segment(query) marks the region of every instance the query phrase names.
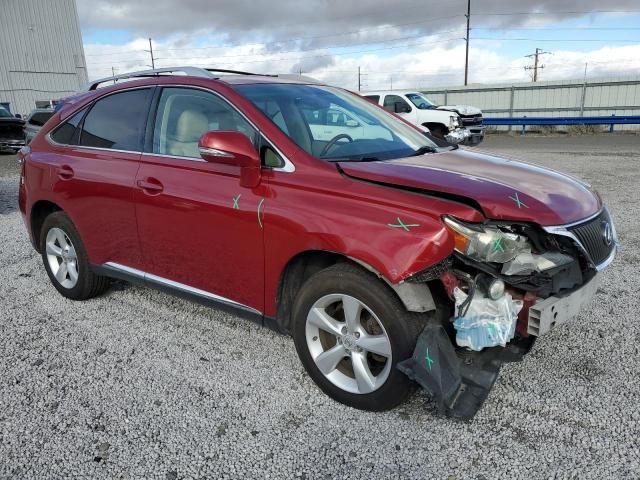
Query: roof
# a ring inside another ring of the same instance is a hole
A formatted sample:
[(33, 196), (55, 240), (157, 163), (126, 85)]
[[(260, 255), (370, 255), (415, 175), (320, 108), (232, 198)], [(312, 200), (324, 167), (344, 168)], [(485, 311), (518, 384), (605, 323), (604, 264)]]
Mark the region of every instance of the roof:
[(101, 85), (108, 82), (113, 82), (114, 84), (120, 80), (126, 80), (148, 78), (173, 76), (179, 73), (181, 78), (185, 76), (206, 79), (216, 80), (231, 84), (266, 83), (292, 83), (303, 84), (318, 83), (314, 78), (291, 74), (269, 75), (257, 74), (225, 69), (216, 69), (187, 66), (180, 67), (166, 67), (126, 73), (91, 81), (85, 86), (84, 91), (92, 91), (97, 89)]

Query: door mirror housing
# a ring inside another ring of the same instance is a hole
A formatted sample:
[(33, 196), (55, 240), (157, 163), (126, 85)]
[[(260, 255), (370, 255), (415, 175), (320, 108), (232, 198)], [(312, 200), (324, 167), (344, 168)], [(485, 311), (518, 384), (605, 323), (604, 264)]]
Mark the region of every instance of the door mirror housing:
[(261, 178), (261, 162), (260, 157), (256, 149), (248, 137), (242, 133), (235, 131), (209, 131), (201, 137), (198, 144), (201, 157), (207, 162), (224, 164), (229, 165), (236, 165), (240, 167), (240, 185), (249, 188), (253, 188), (259, 185)]
[(18, 113), (14, 115), (16, 116), (15, 117), (19, 119), (22, 119), (22, 115)]
[(407, 113), (411, 112), (411, 107), (406, 104), (407, 103), (401, 102), (395, 102), (394, 107), (395, 114), (396, 113)]

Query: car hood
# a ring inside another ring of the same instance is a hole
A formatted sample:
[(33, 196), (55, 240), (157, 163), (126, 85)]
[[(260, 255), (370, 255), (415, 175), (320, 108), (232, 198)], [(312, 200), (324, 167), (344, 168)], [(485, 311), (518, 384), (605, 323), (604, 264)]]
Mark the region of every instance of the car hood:
[(16, 117), (0, 117), (0, 125), (7, 126), (23, 126), (25, 123), (25, 121)]
[(511, 220), (537, 223), (544, 226), (563, 225), (576, 222), (591, 216), (601, 208), (600, 198), (588, 185), (574, 178), (549, 169), (518, 161), (458, 149), (458, 150), (383, 161), (358, 163), (344, 162), (339, 164), (342, 171), (349, 177), (400, 187), (422, 190), (428, 193), (477, 204), (487, 218), (498, 220)]
[(445, 110), (454, 111), (461, 115), (473, 115), (482, 114), (481, 109), (472, 106), (464, 105), (447, 105), (445, 106), (438, 106), (438, 109)]

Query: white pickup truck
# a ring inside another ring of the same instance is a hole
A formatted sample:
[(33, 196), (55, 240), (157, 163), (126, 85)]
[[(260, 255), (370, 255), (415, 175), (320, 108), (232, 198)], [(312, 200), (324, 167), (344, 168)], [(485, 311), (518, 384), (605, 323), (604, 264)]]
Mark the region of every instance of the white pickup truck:
[(414, 125), (427, 128), (434, 136), (443, 138), (452, 143), (460, 143), (471, 146), (478, 145), (484, 138), (485, 128), (482, 124), (482, 111), (474, 107), (461, 105), (451, 106), (438, 106), (421, 93), (414, 90), (395, 90), (391, 91), (374, 91), (362, 93), (363, 96), (390, 111), (398, 114)]

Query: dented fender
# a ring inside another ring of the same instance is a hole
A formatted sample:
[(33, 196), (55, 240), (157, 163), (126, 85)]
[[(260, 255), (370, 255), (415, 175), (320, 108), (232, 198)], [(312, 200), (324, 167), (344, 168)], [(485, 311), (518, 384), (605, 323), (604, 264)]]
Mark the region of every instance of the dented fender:
[(441, 220), (442, 211), (472, 222), (482, 221), (484, 217), (474, 208), (454, 201), (392, 187), (371, 184), (342, 176), (332, 164), (325, 173), (315, 176), (312, 189), (307, 185), (296, 185), (292, 174), (285, 182), (280, 182), (276, 172), (264, 176), (269, 186), (264, 205), (265, 277), (265, 316), (275, 315), (278, 281), (289, 262), (301, 253), (308, 251), (332, 252), (350, 258), (376, 272), (399, 293), (400, 297), (415, 311), (426, 311), (431, 308), (427, 297), (416, 295), (412, 288), (398, 286), (407, 278), (443, 260), (451, 254), (454, 247), (453, 238)]

